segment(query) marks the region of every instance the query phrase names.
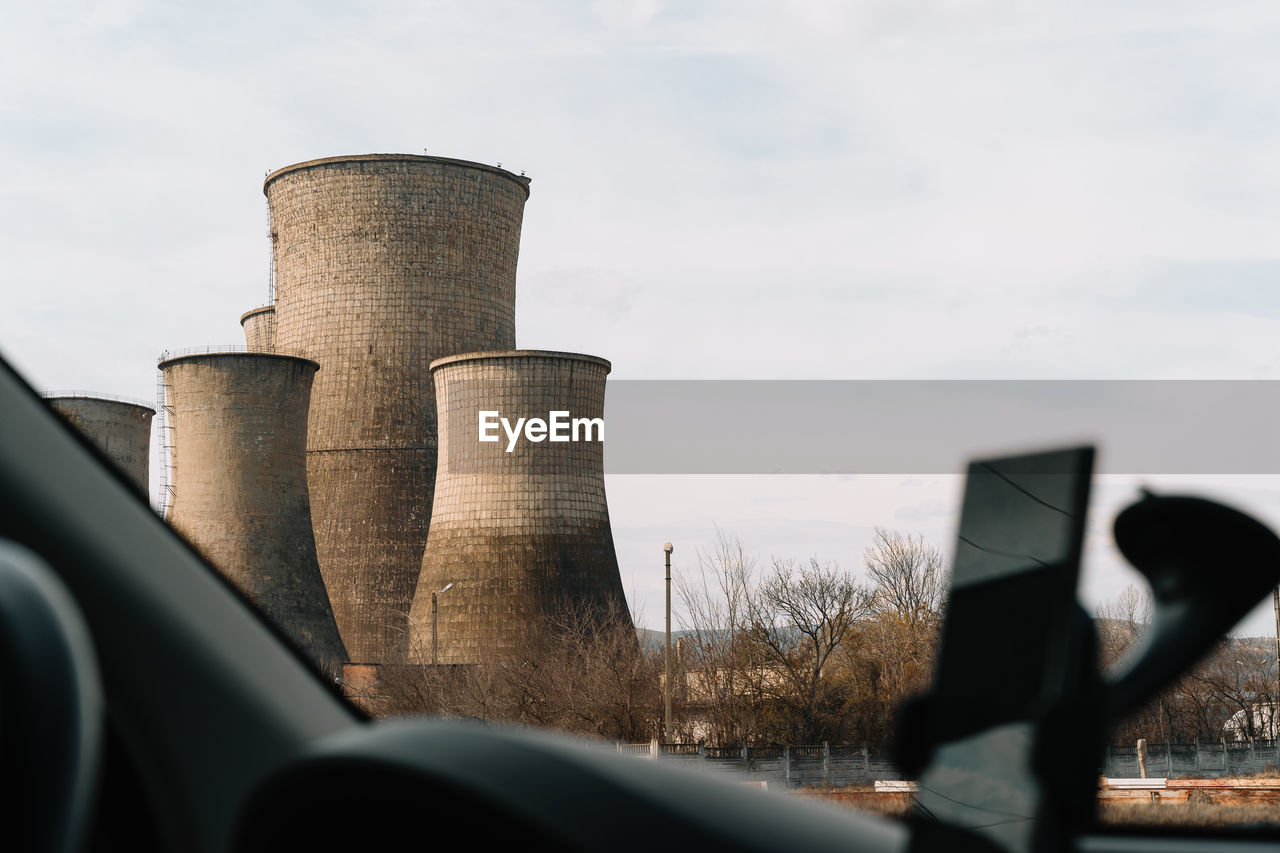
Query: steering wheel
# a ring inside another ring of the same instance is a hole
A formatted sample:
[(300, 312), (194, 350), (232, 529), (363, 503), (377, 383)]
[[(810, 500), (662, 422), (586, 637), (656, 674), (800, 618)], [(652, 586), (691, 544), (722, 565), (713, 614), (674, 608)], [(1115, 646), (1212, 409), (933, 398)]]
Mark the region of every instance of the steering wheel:
[(103, 720), (103, 698), (94, 651), (87, 626), (68, 590), (37, 555), (11, 541), (0, 539), (0, 792), (7, 848), (45, 853), (69, 853), (82, 849), (90, 823), (101, 751)]

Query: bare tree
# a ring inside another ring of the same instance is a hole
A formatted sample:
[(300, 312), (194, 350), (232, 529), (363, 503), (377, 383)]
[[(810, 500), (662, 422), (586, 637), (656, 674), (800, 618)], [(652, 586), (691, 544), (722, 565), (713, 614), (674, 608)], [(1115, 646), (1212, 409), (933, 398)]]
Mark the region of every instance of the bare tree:
[(1125, 656), (1144, 634), (1151, 621), (1153, 602), (1149, 593), (1140, 592), (1133, 584), (1129, 584), (1114, 600), (1105, 602), (1097, 607), (1095, 612), (1100, 644), (1100, 663), (1105, 669), (1113, 666)]
[[(1143, 737), (1154, 743), (1217, 740), (1223, 737), (1247, 738), (1272, 738), (1275, 690), (1273, 673), (1274, 659), (1270, 643), (1238, 638), (1224, 638), (1200, 662), (1112, 728), (1113, 742), (1132, 743)], [(1105, 602), (1096, 609), (1101, 663), (1105, 669), (1120, 666), (1136, 650), (1150, 624), (1153, 606), (1151, 596), (1130, 585), (1113, 600)]]
[(841, 704), (833, 689), (833, 654), (852, 637), (857, 624), (868, 612), (868, 594), (834, 563), (822, 563), (815, 558), (802, 565), (792, 560), (774, 560), (772, 572), (764, 581), (752, 601), (751, 637), (764, 652), (768, 661), (782, 676), (786, 690), (778, 696), (795, 711), (793, 735), (808, 743), (841, 730), (839, 714), (832, 711)]
[(911, 627), (936, 621), (942, 610), (946, 592), (947, 580), (942, 553), (935, 547), (925, 543), (921, 535), (910, 536), (876, 526), (872, 545), (864, 551), (864, 560), (872, 590), (871, 606), (876, 614), (893, 614), (901, 618)]
[(853, 636), (856, 624), (868, 613), (866, 591), (834, 564), (775, 559), (768, 574), (758, 581), (755, 559), (746, 552), (738, 538), (719, 531), (712, 550), (700, 553), (698, 573), (677, 578), (676, 587), (686, 613), (680, 622), (686, 631), (683, 679), (688, 689), (686, 708), (688, 729), (714, 742), (725, 744), (789, 741), (842, 740), (847, 733), (847, 682), (835, 664), (836, 651)]
[(655, 732), (661, 704), (658, 692), (658, 671), (656, 655), (646, 655), (639, 645), (632, 621), (626, 613), (603, 614), (568, 603), (554, 609), (544, 629), (523, 645), (530, 651), (522, 657), (539, 660), (537, 690), (547, 712), (541, 724), (572, 732), (620, 740), (648, 740)]
[(684, 614), (676, 617), (686, 636), (680, 644), (678, 699), (683, 699), (685, 736), (722, 745), (754, 742), (762, 733), (765, 719), (766, 685), (768, 674), (748, 635), (756, 584), (756, 559), (747, 553), (740, 539), (717, 529), (712, 549), (697, 552), (697, 574), (677, 574), (673, 580)]
[(856, 642), (847, 644), (840, 662), (855, 681), (853, 692), (857, 698), (851, 710), (864, 737), (870, 742), (887, 743), (893, 735), (892, 725), (899, 703), (928, 687), (938, 646), (947, 582), (944, 559), (940, 551), (917, 534), (913, 536), (877, 527), (872, 545), (863, 553), (870, 587), (870, 615), (858, 627)]
[[(1153, 604), (1150, 594), (1141, 591), (1130, 583), (1116, 598), (1102, 603), (1095, 610), (1095, 622), (1099, 643), (1099, 664), (1105, 670), (1117, 667), (1136, 649), (1150, 624)], [(1182, 698), (1188, 693), (1175, 684), (1113, 726), (1112, 741), (1128, 744), (1144, 737), (1154, 744), (1183, 739), (1178, 736), (1184, 731), (1184, 710), (1194, 704)]]
[(473, 665), (383, 667), (380, 685), (364, 704), (379, 716), (413, 713), (426, 713), (528, 724), (577, 734), (621, 740), (647, 740), (657, 732), (661, 714), (657, 657), (640, 647), (633, 624), (626, 613), (607, 614), (563, 601), (542, 621), (525, 625), (517, 646), (519, 653)]
[(1185, 678), (1198, 698), (1197, 707), (1202, 709), (1201, 726), (1212, 731), (1215, 737), (1227, 737), (1238, 740), (1273, 739), (1275, 726), (1275, 705), (1274, 652), (1269, 642), (1242, 638), (1227, 638)]

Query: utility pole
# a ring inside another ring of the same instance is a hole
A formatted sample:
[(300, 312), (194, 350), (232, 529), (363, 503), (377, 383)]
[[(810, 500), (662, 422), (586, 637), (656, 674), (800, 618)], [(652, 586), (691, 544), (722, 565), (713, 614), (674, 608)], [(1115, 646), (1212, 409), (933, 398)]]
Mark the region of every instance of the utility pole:
[[(1280, 585), (1273, 589), (1273, 607), (1275, 615), (1276, 629), (1275, 647), (1277, 662), (1277, 686), (1280, 687)], [(1270, 709), (1271, 738), (1273, 742), (1277, 740), (1277, 723), (1276, 716), (1280, 708), (1280, 690), (1279, 689)]]
[(438, 666), (438, 635), (437, 631), (438, 615), (438, 595), (445, 593), (453, 586), (452, 582), (437, 592), (433, 591), (431, 597), (431, 617), (432, 645), (431, 662), (433, 667)]
[(437, 714), (443, 703), (443, 684), (438, 665), (438, 596), (450, 590), (455, 583), (451, 582), (438, 591), (433, 591), (431, 598), (431, 625), (432, 641), (431, 662), (432, 666), (431, 675), (435, 685)]
[(665, 559), (666, 603), (665, 611), (666, 617), (664, 660), (665, 677), (664, 682), (665, 728), (665, 738), (668, 743), (672, 742), (672, 712), (671, 685), (672, 681), (671, 658), (671, 555), (673, 551), (673, 545), (668, 541), (664, 546)]
[(431, 663), (433, 667), (438, 666), (438, 634), (437, 630), (438, 616), (438, 593), (433, 591), (431, 597), (431, 611), (432, 643)]

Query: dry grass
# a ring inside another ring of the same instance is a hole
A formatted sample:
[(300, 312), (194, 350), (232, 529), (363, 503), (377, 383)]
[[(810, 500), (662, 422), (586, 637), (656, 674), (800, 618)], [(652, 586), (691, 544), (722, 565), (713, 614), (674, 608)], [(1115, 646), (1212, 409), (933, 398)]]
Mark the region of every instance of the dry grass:
[[(1280, 803), (1233, 805), (1192, 800), (1179, 802), (1169, 801), (1161, 803), (1133, 802), (1099, 802), (1098, 819), (1103, 826), (1203, 829), (1262, 827), (1273, 828), (1280, 827)], [(794, 792), (801, 795), (821, 799), (863, 812), (890, 817), (906, 817), (911, 811), (912, 797), (908, 795), (875, 794), (869, 786), (849, 786), (827, 791), (812, 789)]]
[(905, 817), (910, 812), (914, 797), (910, 794), (892, 794), (876, 793), (871, 786), (845, 786), (828, 791), (816, 788), (802, 789), (792, 792), (795, 795), (821, 800), (866, 813), (897, 818)]
[(869, 799), (849, 804), (847, 807), (866, 813), (893, 818), (905, 818), (911, 813), (911, 806), (909, 802), (900, 800)]
[(1101, 803), (1098, 815), (1100, 823), (1109, 826), (1120, 826), (1210, 828), (1262, 826), (1273, 827), (1280, 826), (1280, 804), (1268, 805), (1229, 805), (1209, 803), (1112, 803)]

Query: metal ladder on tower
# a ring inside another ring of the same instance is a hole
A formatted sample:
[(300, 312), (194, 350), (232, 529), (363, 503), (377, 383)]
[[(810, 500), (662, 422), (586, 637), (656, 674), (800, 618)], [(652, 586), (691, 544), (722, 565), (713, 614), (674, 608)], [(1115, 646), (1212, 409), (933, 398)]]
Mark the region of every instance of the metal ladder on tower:
[(156, 405), (157, 419), (157, 442), (159, 449), (159, 487), (155, 507), (157, 513), (164, 519), (174, 494), (171, 478), (173, 407), (168, 403), (164, 373), (157, 365)]
[(267, 278), (268, 290), (268, 297), (267, 304), (271, 305), (275, 304), (274, 250), (274, 234), (272, 229), (270, 203), (266, 201), (266, 236), (268, 240), (268, 274)]

